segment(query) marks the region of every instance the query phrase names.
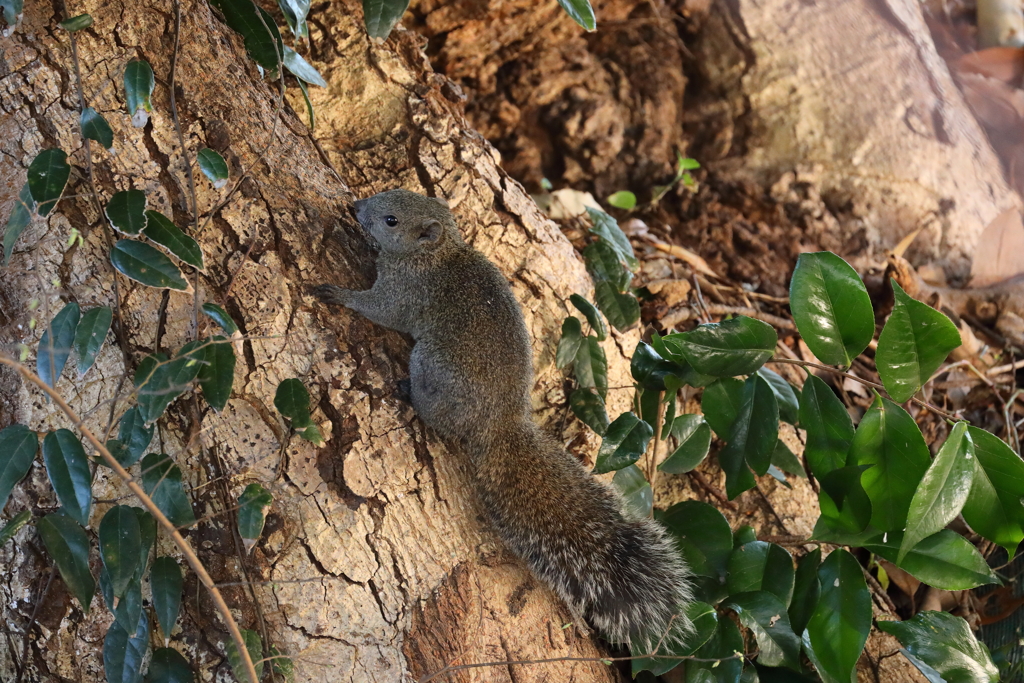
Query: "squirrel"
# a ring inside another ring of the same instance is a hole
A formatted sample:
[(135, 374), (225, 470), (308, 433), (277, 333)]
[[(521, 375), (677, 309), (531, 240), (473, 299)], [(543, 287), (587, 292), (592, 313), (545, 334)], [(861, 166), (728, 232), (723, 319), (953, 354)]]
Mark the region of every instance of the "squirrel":
[(397, 188), (355, 202), (356, 218), (378, 243), (377, 278), (370, 290), (355, 291), (328, 284), (313, 287), (313, 294), (325, 303), (346, 306), (379, 325), (411, 335), (415, 342), (409, 362), (408, 397), (420, 418), (448, 444), (457, 444), (468, 456), (478, 493), (491, 524), (505, 544), (567, 604), (574, 618), (585, 617), (611, 641), (644, 648), (663, 641), (681, 643), (692, 627), (684, 611), (692, 600), (687, 567), (676, 545), (661, 525), (650, 519), (629, 516), (618, 493), (593, 477), (561, 444), (543, 433), (533, 421), (530, 394), (533, 383), (532, 348), (521, 310), (504, 275), (481, 253), (464, 242), (446, 201)]

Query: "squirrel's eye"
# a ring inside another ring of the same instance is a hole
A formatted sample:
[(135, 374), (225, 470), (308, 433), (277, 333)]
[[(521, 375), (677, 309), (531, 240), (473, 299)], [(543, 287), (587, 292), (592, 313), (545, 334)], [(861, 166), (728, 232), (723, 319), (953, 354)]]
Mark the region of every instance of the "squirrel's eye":
[(387, 215), (389, 216), (385, 216), (384, 221), (388, 227), (394, 227), (398, 225), (399, 221), (396, 217), (392, 215)]

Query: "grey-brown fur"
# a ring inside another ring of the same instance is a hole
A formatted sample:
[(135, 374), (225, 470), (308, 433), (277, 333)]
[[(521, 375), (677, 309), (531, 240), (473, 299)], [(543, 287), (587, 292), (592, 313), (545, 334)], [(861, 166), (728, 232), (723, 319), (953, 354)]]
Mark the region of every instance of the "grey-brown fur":
[(520, 309), (504, 277), (487, 258), (464, 242), (445, 202), (403, 190), (393, 190), (356, 202), (357, 218), (380, 245), (377, 280), (369, 291), (355, 291), (324, 284), (313, 290), (322, 301), (349, 307), (376, 323), (411, 335), (415, 342), (410, 361), (410, 399), (419, 416), (447, 442), (459, 445), (470, 457), (480, 497), (498, 534), (535, 574), (549, 584), (575, 613), (584, 615), (613, 642), (657, 642), (672, 623), (672, 640), (690, 629), (683, 611), (690, 600), (687, 570), (673, 541), (657, 522), (626, 517), (619, 496), (588, 473), (560, 444), (542, 433), (532, 420), (529, 395), (533, 382), (531, 344)]

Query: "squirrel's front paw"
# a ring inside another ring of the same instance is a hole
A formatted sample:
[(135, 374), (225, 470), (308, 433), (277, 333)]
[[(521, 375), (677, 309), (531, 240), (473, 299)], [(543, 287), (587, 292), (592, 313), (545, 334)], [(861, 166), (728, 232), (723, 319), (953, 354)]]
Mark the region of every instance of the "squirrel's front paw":
[(329, 304), (346, 305), (348, 300), (349, 290), (330, 284), (321, 284), (311, 288), (311, 293), (322, 302)]

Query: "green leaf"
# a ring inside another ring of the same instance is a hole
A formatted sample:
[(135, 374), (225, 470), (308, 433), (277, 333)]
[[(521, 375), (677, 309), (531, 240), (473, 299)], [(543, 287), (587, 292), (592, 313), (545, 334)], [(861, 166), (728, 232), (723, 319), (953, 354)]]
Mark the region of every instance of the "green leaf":
[(800, 254), (790, 285), (791, 310), (799, 332), (810, 349), (822, 362), (834, 365), (848, 366), (869, 344), (874, 334), (874, 317), (868, 293), (858, 273), (838, 256), (829, 252), (817, 252)]
[(623, 497), (626, 510), (633, 516), (639, 519), (650, 517), (653, 507), (653, 492), (642, 471), (635, 465), (630, 465), (625, 468), (618, 470), (613, 478), (613, 483)]
[(700, 163), (696, 160), (692, 158), (684, 157), (680, 154), (677, 153), (677, 172), (681, 174), (683, 172), (689, 170), (695, 170), (700, 168)]
[(824, 381), (814, 375), (809, 375), (801, 393), (800, 408), (800, 423), (807, 433), (805, 455), (812, 473), (819, 479), (832, 470), (845, 466), (849, 449), (855, 434), (851, 418), (844, 405)]
[(730, 500), (734, 499), (742, 493), (755, 487), (756, 481), (753, 474), (746, 464), (744, 449), (735, 442), (729, 442), (718, 454), (719, 463), (726, 476), (726, 495)]
[[(628, 287), (633, 275), (620, 261), (618, 252), (606, 240), (598, 240), (585, 247), (582, 253), (587, 268), (595, 282), (595, 292), (597, 284), (604, 282), (610, 283), (614, 292), (624, 292)], [(604, 310), (598, 297), (597, 305)]]
[(636, 462), (645, 451), (650, 440), (653, 435), (653, 428), (634, 414), (630, 412), (621, 415), (609, 425), (599, 450), (595, 467), (593, 473), (600, 474), (621, 469)]
[(324, 442), (318, 427), (314, 424), (311, 424), (298, 432), (300, 437), (318, 446)]
[(922, 387), (952, 350), (961, 345), (960, 335), (955, 325), (945, 315), (929, 306), (910, 297), (895, 281), (891, 280), (895, 298), (894, 308), (880, 335), (875, 358), (878, 372), (884, 386), (895, 402), (902, 403), (908, 400)]
[(581, 342), (574, 361), (574, 373), (579, 384), (583, 388), (594, 388), (603, 399), (606, 395), (608, 386), (607, 373), (607, 361), (603, 350), (595, 336), (588, 336)]
[(729, 443), (733, 447), (742, 450), (747, 463), (756, 474), (763, 475), (767, 473), (778, 439), (779, 411), (778, 404), (770, 385), (760, 375), (751, 375), (744, 383), (741, 402), (738, 415), (732, 425)]
[[(217, 152), (209, 148), (203, 148), (198, 152), (197, 157), (198, 163), (202, 172), (213, 184), (216, 189), (224, 187), (229, 176), (229, 170), (227, 164), (221, 155)], [(287, 53), (290, 48), (285, 48)]]
[(632, 660), (632, 673), (635, 678), (640, 671), (649, 670), (656, 676), (661, 676), (676, 667), (683, 662), (677, 658), (691, 655), (714, 635), (718, 621), (717, 611), (710, 605), (704, 602), (694, 601), (686, 606), (686, 615), (693, 626), (693, 631), (685, 636), (685, 645), (671, 643), (667, 637), (657, 652), (667, 655), (662, 657), (646, 657), (641, 655), (649, 654), (651, 648), (645, 643), (636, 642), (631, 645), (631, 653), (636, 659)]
[(657, 467), (661, 471), (674, 474), (681, 474), (693, 470), (707, 455), (709, 450), (711, 437), (711, 429), (702, 416), (694, 414), (686, 414), (676, 417), (671, 424), (671, 434), (677, 441), (678, 447)]
[(0, 530), (0, 548), (18, 532), (32, 520), (32, 512), (29, 510), (25, 510), (16, 515), (6, 524)]
[(93, 22), (93, 18), (88, 14), (83, 14), (69, 18), (59, 23), (61, 27), (70, 32), (74, 32), (91, 26)]
[(65, 152), (59, 149), (52, 148), (41, 151), (30, 164), (27, 175), (29, 189), (39, 215), (44, 217), (48, 215), (62, 195), (70, 175), (70, 167), (67, 162), (67, 156)]
[(13, 253), (14, 244), (31, 221), (32, 215), (35, 211), (35, 201), (32, 197), (28, 182), (22, 188), (14, 204), (6, 225), (3, 241), (3, 251), (4, 255), (3, 266), (7, 266)]
[(748, 543), (757, 542), (756, 533), (752, 526), (748, 525), (742, 525), (733, 532), (733, 546), (734, 550)]
[(606, 339), (608, 332), (607, 328), (601, 316), (596, 307), (583, 297), (577, 294), (570, 295), (570, 301), (579, 312), (582, 313), (590, 325), (593, 332), (600, 342)]
[(662, 517), (661, 522), (679, 543), (681, 553), (694, 574), (724, 581), (733, 549), (733, 537), (729, 523), (722, 514), (712, 505), (699, 501), (684, 501), (671, 506)]
[(0, 0), (0, 9), (9, 27), (9, 30), (13, 30), (20, 23), (23, 13), (23, 0)]
[(569, 399), (570, 407), (574, 415), (596, 433), (603, 436), (606, 432), (609, 424), (604, 402), (600, 395), (590, 389), (578, 388), (572, 392)]
[(820, 596), (821, 587), (818, 575), (818, 571), (821, 560), (821, 548), (817, 547), (799, 561), (795, 575), (793, 596), (788, 611), (792, 628), (797, 635), (802, 634), (815, 609)]
[(918, 542), (942, 529), (958, 515), (964, 506), (971, 488), (975, 468), (974, 447), (966, 422), (958, 422), (926, 472), (911, 501), (904, 538), (899, 554), (899, 563)]
[(208, 302), (202, 305), (202, 310), (220, 326), (228, 336), (232, 335), (238, 331), (238, 327), (224, 308), (217, 304)]
[(409, 4), (409, 0), (363, 0), (364, 20), (367, 31), (370, 37), (381, 41), (386, 40), (390, 33), (407, 9)]
[[(738, 683), (743, 667), (743, 657), (728, 659), (744, 652), (744, 641), (736, 624), (730, 618), (719, 618), (714, 635), (693, 654), (698, 659), (687, 662), (687, 681), (695, 683), (699, 681), (712, 681), (716, 683)], [(700, 675), (706, 675), (704, 679), (696, 677)], [(721, 660), (719, 661), (698, 661), (700, 660)]]
[(871, 465), (843, 467), (833, 470), (820, 479), (819, 505), (822, 516), (832, 528), (851, 533), (859, 533), (867, 528), (872, 515), (872, 507), (871, 502), (861, 483), (862, 472)]
[(123, 79), (125, 91), (127, 109), (135, 127), (143, 127), (148, 119), (147, 115), (137, 116), (140, 109), (145, 112), (152, 112), (151, 96), (155, 85), (154, 73), (149, 63), (144, 60), (131, 60), (126, 65)]
[(270, 661), (272, 671), (276, 677), (280, 677), (287, 683), (294, 683), (295, 677), (294, 663), (292, 659), (283, 655), (276, 645), (271, 645), (268, 652), (268, 658)]
[(306, 19), (311, 5), (311, 0), (278, 0), (278, 5), (281, 10), (290, 29), (297, 38), (308, 38), (308, 27)]
[(154, 563), (150, 576), (153, 606), (164, 637), (164, 644), (167, 645), (176, 622), (180, 606), (183, 586), (183, 576), (177, 561), (170, 557), (158, 557)]
[[(990, 568), (975, 546), (960, 535), (948, 529), (944, 529), (920, 541), (897, 565), (919, 580), (941, 590), (965, 590), (988, 584), (1000, 583), (1000, 579)], [(904, 534), (901, 530), (877, 535), (877, 536), (864, 542), (862, 546), (896, 565)]]
[(794, 425), (798, 423), (799, 415), (799, 399), (795, 389), (789, 382), (773, 371), (763, 366), (756, 371), (769, 385), (773, 390), (779, 406), (780, 419)]
[(737, 613), (742, 624), (753, 632), (759, 647), (758, 662), (768, 666), (785, 666), (800, 670), (800, 639), (793, 631), (786, 608), (779, 597), (770, 592), (761, 590), (730, 595), (725, 605)]
[(586, 207), (587, 213), (593, 225), (590, 230), (615, 251), (617, 258), (627, 266), (630, 270), (635, 271), (639, 266), (639, 262), (636, 258), (632, 247), (627, 236), (623, 232), (614, 218), (605, 212), (591, 207)]
[(283, 59), (285, 67), (300, 80), (310, 84), (326, 88), (328, 84), (317, 70), (311, 65), (300, 55), (289, 47), (285, 46)]
[[(631, 375), (641, 386), (646, 391), (657, 392), (666, 391), (666, 378), (680, 371), (679, 367), (674, 363), (664, 360), (652, 346), (641, 341), (638, 342), (631, 359)], [(669, 393), (674, 395), (674, 391)]]
[(570, 316), (563, 321), (562, 328), (562, 335), (556, 353), (556, 367), (560, 369), (564, 368), (573, 363), (576, 356), (583, 341), (582, 330), (582, 326), (579, 320), (574, 316)]
[(134, 381), (137, 391), (137, 405), (146, 423), (155, 422), (163, 413), (169, 404), (190, 387), (204, 366), (205, 360), (205, 347), (201, 347), (198, 342), (191, 342), (180, 349), (178, 354), (173, 360), (169, 360), (162, 354), (152, 354), (143, 359), (136, 370)]
[(236, 360), (234, 350), (229, 340), (222, 336), (218, 335), (204, 341), (206, 345), (205, 358), (206, 364), (199, 376), (200, 383), (206, 401), (218, 412), (222, 412), (230, 396), (233, 383)]
[(282, 381), (276, 391), (274, 402), (276, 408), (283, 416), (291, 420), (293, 425), (297, 429), (305, 428), (311, 424), (311, 418), (309, 408), (310, 397), (305, 387), (300, 380), (293, 378)]
[(91, 476), (88, 459), (80, 441), (73, 433), (65, 429), (59, 429), (46, 435), (43, 442), (43, 457), (49, 479), (66, 514), (83, 526), (88, 525), (92, 501)]
[(595, 283), (595, 297), (598, 306), (615, 328), (620, 331), (624, 331), (630, 328), (639, 320), (640, 310), (639, 303), (635, 296), (629, 293), (619, 293), (611, 282), (601, 281)]
[(878, 621), (879, 628), (899, 639), (909, 653), (937, 671), (950, 683), (995, 683), (1000, 680), (999, 673), (985, 645), (979, 642), (964, 619), (944, 612), (925, 611), (906, 621)]
[(140, 582), (145, 574), (148, 566), (150, 553), (156, 541), (157, 527), (156, 519), (145, 509), (138, 507), (131, 507), (132, 510), (138, 519), (140, 528), (140, 538), (141, 540), (139, 561), (136, 572), (135, 577)]
[(228, 26), (241, 35), (248, 53), (260, 66), (270, 71), (276, 70), (283, 54), (283, 45), (280, 34), (273, 18), (250, 0), (212, 0), (211, 4), (222, 13)]
[(85, 532), (79, 524), (71, 518), (58, 511), (40, 519), (37, 525), (37, 529), (49, 554), (54, 561), (68, 590), (80, 603), (87, 614), (95, 589), (95, 582), (91, 574), (89, 563), (89, 540)]
[(744, 381), (733, 378), (723, 378), (707, 386), (704, 391), (701, 402), (702, 413), (710, 426), (719, 438), (727, 441), (732, 438), (732, 428), (738, 416), (743, 399)]
[[(592, 7), (589, 0), (558, 0), (559, 3), (566, 12), (575, 22), (588, 31), (594, 31), (596, 28), (596, 18)], [(608, 201), (613, 205), (619, 206), (611, 201), (611, 196)], [(635, 196), (632, 201), (635, 205)], [(625, 194), (620, 192), (615, 195)]]
[(238, 530), (247, 551), (251, 549), (261, 535), (265, 522), (266, 516), (274, 499), (268, 490), (256, 483), (251, 483), (245, 489), (239, 498), (238, 516)]
[(124, 445), (131, 457), (129, 461), (121, 463), (123, 467), (129, 467), (140, 459), (150, 444), (156, 425), (147, 425), (140, 407), (136, 406), (126, 411), (121, 417), (118, 435), (118, 440)]
[(873, 465), (861, 476), (861, 483), (871, 502), (872, 514), (870, 524), (883, 531), (901, 530), (905, 527), (910, 501), (931, 461), (930, 453), (919, 428), (911, 416), (897, 404), (877, 396), (874, 402), (861, 420), (850, 446), (848, 458), (851, 465)]
[(763, 322), (742, 315), (722, 322), (702, 324), (693, 331), (681, 334), (681, 350), (687, 360), (697, 372), (718, 377), (729, 377), (754, 373), (773, 354), (778, 338), (774, 328)]
[(860, 564), (851, 554), (841, 548), (831, 553), (818, 570), (821, 592), (818, 604), (807, 625), (803, 639), (808, 655), (825, 682), (840, 681), (844, 683), (851, 683), (854, 679), (856, 663), (864, 647), (872, 622), (871, 600)]
[(111, 250), (110, 259), (115, 268), (125, 276), (146, 286), (179, 290), (188, 290), (188, 285), (177, 266), (165, 255), (150, 245), (135, 240), (123, 239), (116, 242)]
[(136, 235), (146, 227), (147, 223), (146, 213), (147, 197), (143, 191), (134, 189), (115, 193), (105, 207), (105, 215), (113, 227), (122, 233)]
[(766, 591), (773, 594), (780, 600), (784, 611), (790, 603), (794, 588), (794, 576), (793, 558), (785, 549), (775, 544), (757, 541), (742, 545), (731, 552), (728, 564), (728, 578), (727, 583), (730, 595), (755, 591)]
[(199, 269), (204, 270), (203, 258), (201, 249), (196, 241), (184, 233), (160, 212), (152, 210), (146, 210), (147, 224), (142, 234), (154, 242), (162, 246), (182, 261)]
[(606, 200), (611, 206), (628, 211), (634, 209), (637, 203), (636, 195), (632, 192), (628, 191), (618, 191), (607, 197)]
[(118, 622), (111, 624), (104, 639), (103, 658), (107, 683), (137, 683), (141, 680), (143, 664), (149, 644), (149, 627), (147, 618), (144, 612), (140, 616), (136, 632), (130, 636)]
[(101, 567), (100, 578), (100, 587), (109, 608), (114, 615), (116, 622), (127, 632), (133, 633), (137, 629), (143, 610), (143, 601), (141, 593), (141, 579), (134, 575), (130, 581), (123, 597), (119, 599), (115, 608), (112, 585), (107, 571)]
[(1024, 461), (1000, 439), (981, 429), (968, 426), (968, 433), (973, 441), (976, 464), (971, 490), (962, 511), (964, 518), (974, 531), (1007, 549), (1009, 557), (1013, 557), (1017, 547), (1024, 536)]
[(777, 442), (771, 458), (772, 465), (784, 471), (806, 479), (807, 475), (802, 464), (798, 458), (780, 438)]
[(75, 339), (75, 334), (80, 318), (80, 311), (78, 303), (70, 302), (63, 307), (54, 317), (43, 332), (39, 343), (37, 357), (37, 373), (44, 383), (53, 388), (61, 376)]
[(25, 477), (31, 467), (38, 449), (38, 436), (26, 426), (15, 423), (0, 431), (0, 511), (6, 504), (9, 496), (15, 485)]
[(196, 520), (190, 501), (183, 487), (181, 470), (166, 454), (150, 453), (142, 461), (142, 476), (143, 488), (164, 515), (177, 527), (191, 526)]
[(174, 648), (165, 647), (154, 650), (145, 681), (149, 683), (194, 683), (193, 673), (188, 661)]
[[(241, 629), (243, 641), (250, 658), (254, 664), (258, 678), (262, 678), (263, 668), (263, 647), (261, 638), (257, 632), (249, 629)], [(226, 645), (226, 654), (237, 681), (248, 683), (249, 679), (243, 662), (243, 658), (236, 645), (233, 638), (228, 638)]]
[(115, 599), (123, 597), (130, 581), (135, 575), (141, 550), (141, 531), (137, 516), (129, 506), (119, 505), (109, 509), (100, 523), (98, 536), (100, 552), (104, 567), (109, 575)]
[(309, 119), (309, 127), (311, 131), (315, 128), (315, 112), (308, 92), (308, 88), (305, 82), (299, 79), (298, 84), (307, 108), (307, 112)]
[(82, 112), (80, 118), (80, 124), (83, 137), (98, 142), (105, 149), (110, 150), (113, 146), (113, 132), (110, 126), (103, 116), (91, 107), (87, 107)]
[(93, 364), (105, 340), (112, 321), (112, 312), (110, 308), (105, 306), (99, 306), (91, 309), (85, 313), (77, 327), (74, 339), (74, 347), (78, 357), (78, 374), (79, 378), (83, 377)]

